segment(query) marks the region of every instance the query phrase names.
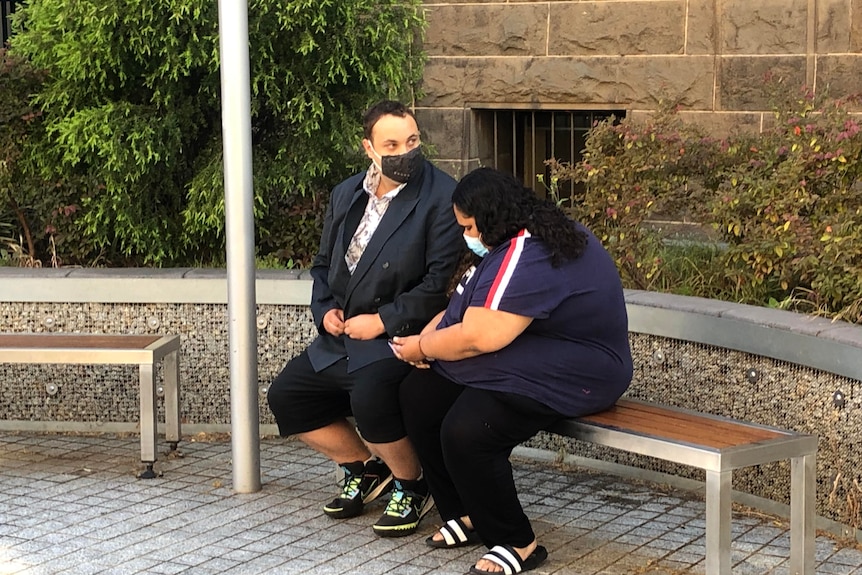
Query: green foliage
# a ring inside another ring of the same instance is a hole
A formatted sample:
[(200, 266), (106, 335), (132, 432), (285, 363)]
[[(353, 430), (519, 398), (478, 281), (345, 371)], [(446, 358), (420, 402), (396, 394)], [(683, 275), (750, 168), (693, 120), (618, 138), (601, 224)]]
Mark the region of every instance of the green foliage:
[[(552, 186), (568, 179), (586, 184), (584, 195), (572, 199), (572, 214), (593, 229), (609, 249), (618, 264), (626, 287), (673, 292), (805, 311), (862, 323), (862, 208), (862, 123), (848, 111), (848, 102), (815, 95), (805, 90), (795, 94), (778, 85), (774, 107), (775, 127), (756, 135), (736, 135), (720, 141), (704, 137), (695, 127), (682, 123), (672, 110), (662, 110), (648, 121), (605, 122), (592, 128), (582, 162), (574, 166), (551, 162)], [(706, 240), (685, 243), (673, 242), (650, 221), (660, 220), (664, 214), (700, 222), (714, 231)]]
[[(62, 196), (62, 185), (41, 180), (34, 172), (29, 153), (32, 143), (32, 133), (38, 131), (42, 123), (41, 112), (30, 104), (30, 99), (42, 83), (43, 75), (32, 68), (27, 61), (10, 55), (6, 49), (0, 49), (0, 108), (0, 261), (5, 265), (38, 266), (43, 264), (36, 256), (45, 246), (49, 237), (46, 231), (48, 224), (47, 218), (40, 218), (37, 214), (51, 213)], [(49, 195), (44, 194), (44, 189), (50, 189), (56, 193)]]
[(707, 216), (729, 246), (726, 256), (729, 279), (737, 286), (737, 293), (748, 299), (763, 299), (774, 295), (779, 301), (790, 295), (828, 313), (837, 313), (862, 299), (862, 229), (857, 225), (862, 217), (862, 164), (859, 160), (862, 144), (859, 120), (848, 113), (846, 102), (819, 97), (805, 91), (781, 99), (775, 109), (775, 127), (747, 145), (746, 161), (726, 170), (715, 195), (707, 206)]
[[(67, 222), (79, 236), (78, 248), (63, 253), (77, 264), (95, 260), (112, 265), (168, 265), (220, 259), (225, 249), (217, 2), (198, 0), (31, 0), (15, 13), (17, 29), (11, 40), (12, 51), (46, 74), (33, 100), (43, 124), (32, 133), (31, 157), (38, 159), (41, 178), (71, 187), (75, 215)], [(415, 48), (424, 26), (421, 1), (337, 0), (251, 0), (249, 18), (255, 208), (260, 245), (275, 251), (287, 248), (296, 227), (305, 233), (320, 221), (306, 206), (321, 207), (320, 196), (358, 165), (361, 114), (370, 103), (383, 97), (409, 97), (422, 74), (422, 54)], [(307, 263), (314, 250), (305, 238), (288, 257)]]
[(624, 120), (617, 124), (612, 120), (599, 123), (591, 129), (581, 162), (574, 166), (551, 161), (552, 187), (560, 181), (571, 180), (584, 183), (585, 192), (570, 199), (570, 208), (574, 216), (592, 229), (605, 245), (610, 248), (626, 285), (633, 288), (651, 290), (657, 289), (669, 279), (662, 277), (664, 248), (659, 234), (646, 225), (647, 218), (672, 210), (681, 213), (691, 212), (703, 194), (703, 185), (698, 175), (706, 172), (712, 161), (711, 152), (716, 143), (704, 137), (694, 126), (684, 124), (671, 109), (663, 108), (647, 123)]

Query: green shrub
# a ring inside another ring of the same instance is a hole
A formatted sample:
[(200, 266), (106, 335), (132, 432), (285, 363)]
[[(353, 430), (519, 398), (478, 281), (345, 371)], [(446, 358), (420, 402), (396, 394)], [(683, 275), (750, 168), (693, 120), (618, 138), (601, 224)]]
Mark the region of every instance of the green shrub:
[(39, 133), (43, 124), (43, 117), (40, 110), (31, 104), (31, 98), (40, 88), (44, 80), (44, 74), (32, 68), (26, 60), (12, 55), (5, 49), (0, 49), (0, 121), (0, 261), (4, 265), (39, 266), (59, 263), (52, 248), (63, 239), (63, 233), (55, 228), (60, 222), (60, 213), (72, 216), (76, 208), (71, 203), (68, 187), (60, 180), (47, 180), (40, 177), (33, 161), (34, 135)]
[[(552, 193), (560, 181), (571, 180), (584, 183), (584, 195), (572, 199), (572, 214), (594, 230), (618, 262), (625, 287), (674, 292), (761, 305), (775, 305), (862, 323), (862, 209), (862, 123), (849, 112), (848, 102), (815, 95), (806, 90), (796, 94), (777, 84), (773, 128), (756, 135), (736, 135), (720, 141), (704, 137), (695, 127), (683, 124), (672, 110), (662, 110), (647, 121), (602, 122), (591, 130), (582, 161), (574, 166), (551, 162)], [(669, 212), (677, 218), (690, 218), (715, 231), (711, 239), (692, 243), (669, 243), (666, 235), (649, 222)]]
[[(40, 142), (32, 147), (44, 180), (72, 185), (76, 212), (68, 223), (78, 235), (77, 250), (68, 249), (64, 255), (73, 262), (115, 265), (175, 265), (224, 258), (224, 219), (217, 2), (199, 0), (30, 0), (17, 12), (11, 49), (47, 75), (34, 98), (42, 115), (43, 128), (33, 134)], [(407, 95), (421, 76), (422, 55), (414, 48), (425, 23), (420, 0), (251, 0), (249, 10), (255, 209), (260, 244), (270, 249), (286, 249), (287, 230), (319, 223), (303, 208), (294, 213), (292, 206), (321, 205), (316, 198), (358, 165), (361, 112), (375, 99)], [(296, 261), (310, 261), (307, 240), (294, 247)]]
[(567, 202), (574, 217), (589, 226), (610, 250), (616, 261), (626, 287), (653, 290), (671, 287), (675, 280), (667, 271), (663, 258), (668, 253), (661, 232), (646, 224), (647, 220), (659, 214), (671, 212), (683, 216), (694, 211), (697, 203), (704, 199), (704, 181), (714, 166), (716, 142), (704, 137), (696, 127), (682, 122), (672, 109), (662, 108), (649, 122), (637, 122), (626, 119), (617, 124), (612, 120), (599, 123), (590, 130), (581, 163), (571, 165), (550, 161), (553, 195), (560, 181), (572, 180), (583, 183), (584, 192)]
[(707, 206), (706, 215), (730, 246), (726, 255), (729, 280), (736, 286), (736, 296), (747, 301), (761, 302), (766, 298), (786, 299), (831, 315), (856, 309), (854, 321), (859, 321), (859, 304), (862, 300), (862, 230), (858, 225), (862, 211), (861, 163), (862, 141), (859, 121), (848, 113), (846, 102), (804, 92), (781, 99), (775, 109), (775, 127), (751, 142), (747, 149), (747, 161), (723, 172), (717, 192)]

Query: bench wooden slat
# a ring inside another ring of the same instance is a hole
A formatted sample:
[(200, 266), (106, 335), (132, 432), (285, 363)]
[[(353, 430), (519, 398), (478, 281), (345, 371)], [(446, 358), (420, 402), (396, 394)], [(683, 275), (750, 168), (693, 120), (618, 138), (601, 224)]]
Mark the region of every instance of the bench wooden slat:
[(18, 349), (25, 348), (60, 349), (112, 349), (116, 348), (131, 349), (145, 349), (163, 337), (159, 335), (101, 335), (79, 334), (29, 334), (0, 334), (0, 348)]
[(621, 400), (611, 409), (577, 419), (585, 422), (601, 426), (629, 430), (639, 434), (698, 444), (715, 449), (720, 449), (775, 439), (784, 436), (779, 432), (726, 420), (715, 419), (653, 405), (649, 405), (625, 400)]

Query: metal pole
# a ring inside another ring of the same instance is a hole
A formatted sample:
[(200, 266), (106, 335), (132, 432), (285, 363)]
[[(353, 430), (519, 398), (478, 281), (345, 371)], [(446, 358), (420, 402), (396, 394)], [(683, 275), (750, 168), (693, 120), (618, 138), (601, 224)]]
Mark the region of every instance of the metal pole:
[(247, 0), (219, 0), (219, 18), (225, 198), (228, 290), (229, 347), (233, 488), (238, 493), (258, 492), (261, 488), (259, 428), (257, 354), (255, 274), (250, 104), (250, 86)]

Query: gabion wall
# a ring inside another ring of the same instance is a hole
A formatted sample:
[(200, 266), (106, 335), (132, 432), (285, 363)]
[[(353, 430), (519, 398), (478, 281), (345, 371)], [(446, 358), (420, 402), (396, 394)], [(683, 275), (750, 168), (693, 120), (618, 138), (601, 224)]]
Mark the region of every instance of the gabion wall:
[[(810, 433), (820, 437), (817, 470), (817, 514), (858, 528), (861, 523), (862, 471), (862, 382), (759, 356), (668, 338), (632, 333), (636, 370), (629, 396)], [(230, 425), (227, 306), (222, 304), (0, 303), (0, 332), (69, 332), (181, 334), (181, 411), (183, 424)], [(138, 418), (138, 369), (128, 366), (57, 366), (0, 364), (0, 420), (63, 422), (136, 422)], [(257, 309), (260, 424), (274, 424), (265, 401), (265, 390), (287, 360), (299, 353), (316, 335), (307, 306), (259, 305)], [(703, 480), (702, 471), (543, 434), (526, 445), (636, 466)], [(774, 500), (789, 502), (789, 463), (783, 462), (734, 472), (734, 488)]]
[[(105, 304), (93, 303), (67, 304), (1, 303), (0, 308), (0, 331), (58, 333), (86, 332), (128, 334), (181, 334), (180, 387), (181, 420), (183, 424), (230, 425), (230, 387), (227, 306), (219, 304)], [(0, 420), (99, 422), (136, 422), (138, 418), (138, 372), (136, 366), (71, 366), (0, 364)], [(265, 400), (266, 387), (288, 360), (302, 351), (316, 336), (309, 309), (304, 306), (261, 305), (257, 307), (259, 396), (261, 424), (275, 424)], [(159, 420), (164, 422), (163, 403), (159, 401)]]

